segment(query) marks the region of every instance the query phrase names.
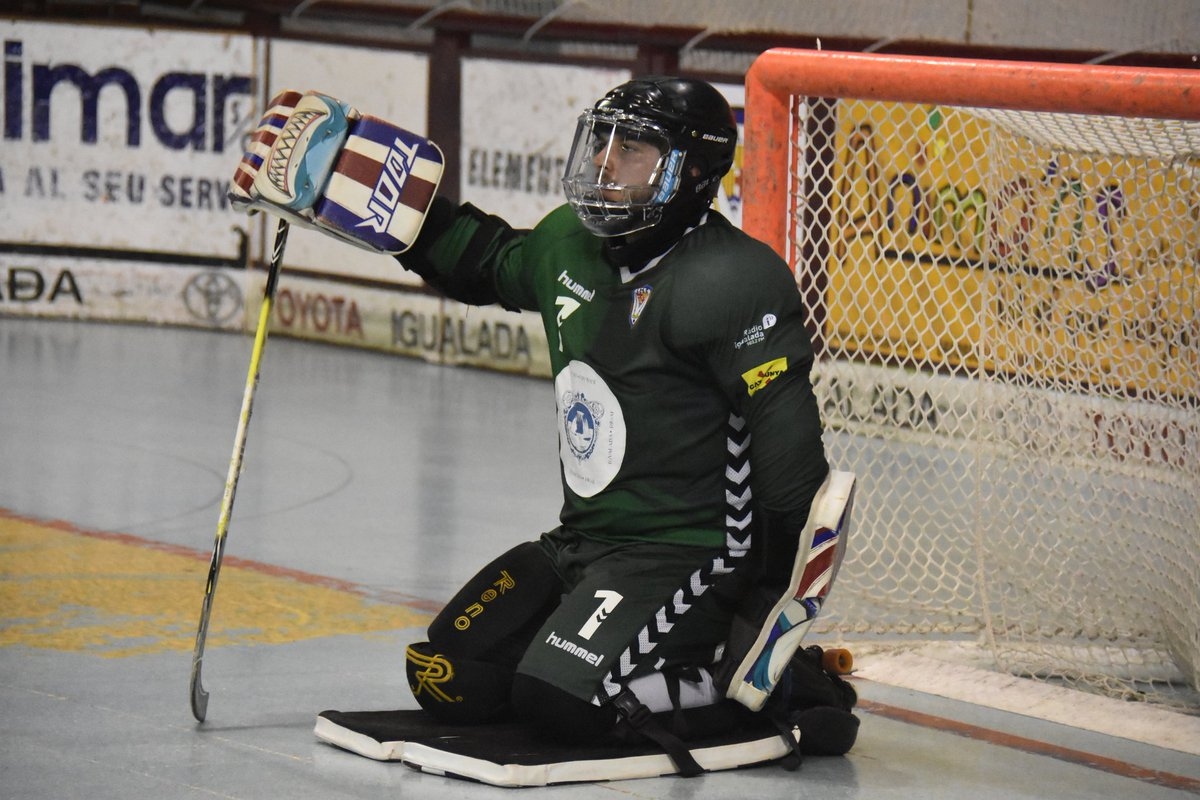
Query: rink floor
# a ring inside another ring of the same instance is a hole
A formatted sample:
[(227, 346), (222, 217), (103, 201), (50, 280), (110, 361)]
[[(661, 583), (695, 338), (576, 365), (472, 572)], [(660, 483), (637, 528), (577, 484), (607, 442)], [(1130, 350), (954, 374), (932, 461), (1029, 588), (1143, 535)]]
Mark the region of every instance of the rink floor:
[[(494, 555), (553, 526), (559, 502), (552, 392), (547, 382), (273, 337), (267, 344), (204, 662), (204, 684), (211, 694), (206, 722), (193, 721), (187, 694), (191, 654), (251, 348), (251, 337), (189, 330), (0, 317), (0, 714), (0, 798), (498, 798), (505, 790), (422, 774), (400, 765), (373, 762), (322, 744), (311, 732), (318, 711), (415, 708), (404, 679), (403, 649), (463, 581)], [(1047, 715), (1012, 682), (957, 677), (973, 691), (949, 691), (952, 676), (923, 675), (860, 657), (861, 736), (849, 757), (807, 759), (798, 773), (771, 766), (689, 779), (665, 778), (529, 790), (543, 797), (724, 798), (1179, 798), (1200, 795), (1200, 718), (1072, 693), (1055, 699), (1059, 713)]]

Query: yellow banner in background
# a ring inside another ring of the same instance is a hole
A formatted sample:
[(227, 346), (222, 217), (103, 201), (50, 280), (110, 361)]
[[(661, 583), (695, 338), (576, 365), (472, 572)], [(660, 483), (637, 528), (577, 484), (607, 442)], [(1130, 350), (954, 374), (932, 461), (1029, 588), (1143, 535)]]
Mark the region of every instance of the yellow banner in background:
[(1070, 384), (1102, 384), (1123, 392), (1200, 396), (1200, 280), (1200, 164), (1168, 163), (1148, 157), (1098, 157), (1013, 136), (1002, 126), (964, 110), (899, 104), (839, 103), (834, 162), (826, 335), (828, 344), (872, 357), (938, 369), (978, 366)]

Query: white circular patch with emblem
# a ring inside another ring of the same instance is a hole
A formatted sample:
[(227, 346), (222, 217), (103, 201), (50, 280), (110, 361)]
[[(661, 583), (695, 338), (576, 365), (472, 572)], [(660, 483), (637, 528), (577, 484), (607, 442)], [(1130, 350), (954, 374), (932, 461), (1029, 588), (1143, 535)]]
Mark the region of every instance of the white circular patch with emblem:
[(567, 485), (580, 497), (592, 497), (605, 488), (617, 474), (623, 462), (626, 443), (626, 430), (622, 411), (614, 394), (592, 367), (585, 363), (573, 360), (554, 378), (559, 418), (560, 457)]

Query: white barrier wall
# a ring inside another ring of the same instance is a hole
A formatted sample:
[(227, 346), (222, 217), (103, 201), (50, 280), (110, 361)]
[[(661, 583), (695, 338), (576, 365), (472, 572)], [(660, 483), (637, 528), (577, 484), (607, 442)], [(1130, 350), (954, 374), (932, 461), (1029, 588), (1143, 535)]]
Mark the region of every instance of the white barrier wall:
[[(0, 20), (6, 62), (0, 80), (0, 314), (146, 322), (251, 331), (256, 323), (274, 220), (233, 212), (225, 198), (235, 166), (266, 101), (282, 88), (322, 90), (369, 113), (423, 133), (427, 125), (428, 60), (424, 54), (226, 35)], [(392, 259), (358, 250), (312, 232), (292, 227), (272, 320), (273, 332), (446, 362), (545, 376), (550, 372), (545, 337), (537, 315), (465, 307), (436, 297)], [(459, 197), (520, 227), (530, 227), (563, 200), (560, 179), (578, 115), (608, 89), (630, 77), (627, 70), (468, 57), (463, 64), (461, 150)], [(741, 218), (735, 175), (727, 180), (720, 207), (736, 221)], [(742, 87), (721, 86), (741, 112)]]
[[(242, 274), (221, 264), (236, 265), (245, 246), (247, 220), (229, 210), (224, 191), (240, 148), (239, 133), (254, 110), (255, 43), (248, 37), (10, 22), (0, 22), (4, 45), (2, 145), (0, 161), (0, 313), (241, 327)], [(196, 292), (213, 292), (210, 302), (195, 304)]]

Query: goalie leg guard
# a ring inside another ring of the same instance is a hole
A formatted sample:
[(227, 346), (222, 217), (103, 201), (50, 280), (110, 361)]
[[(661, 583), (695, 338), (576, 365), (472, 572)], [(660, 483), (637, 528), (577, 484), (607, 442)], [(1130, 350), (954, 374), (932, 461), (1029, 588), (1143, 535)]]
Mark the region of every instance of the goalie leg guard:
[(831, 471), (814, 498), (798, 547), (789, 583), (767, 608), (754, 619), (736, 617), (717, 676), (719, 685), (727, 686), (726, 696), (753, 710), (761, 710), (776, 687), (827, 597), (843, 557), (849, 531), (856, 477), (850, 472)]

